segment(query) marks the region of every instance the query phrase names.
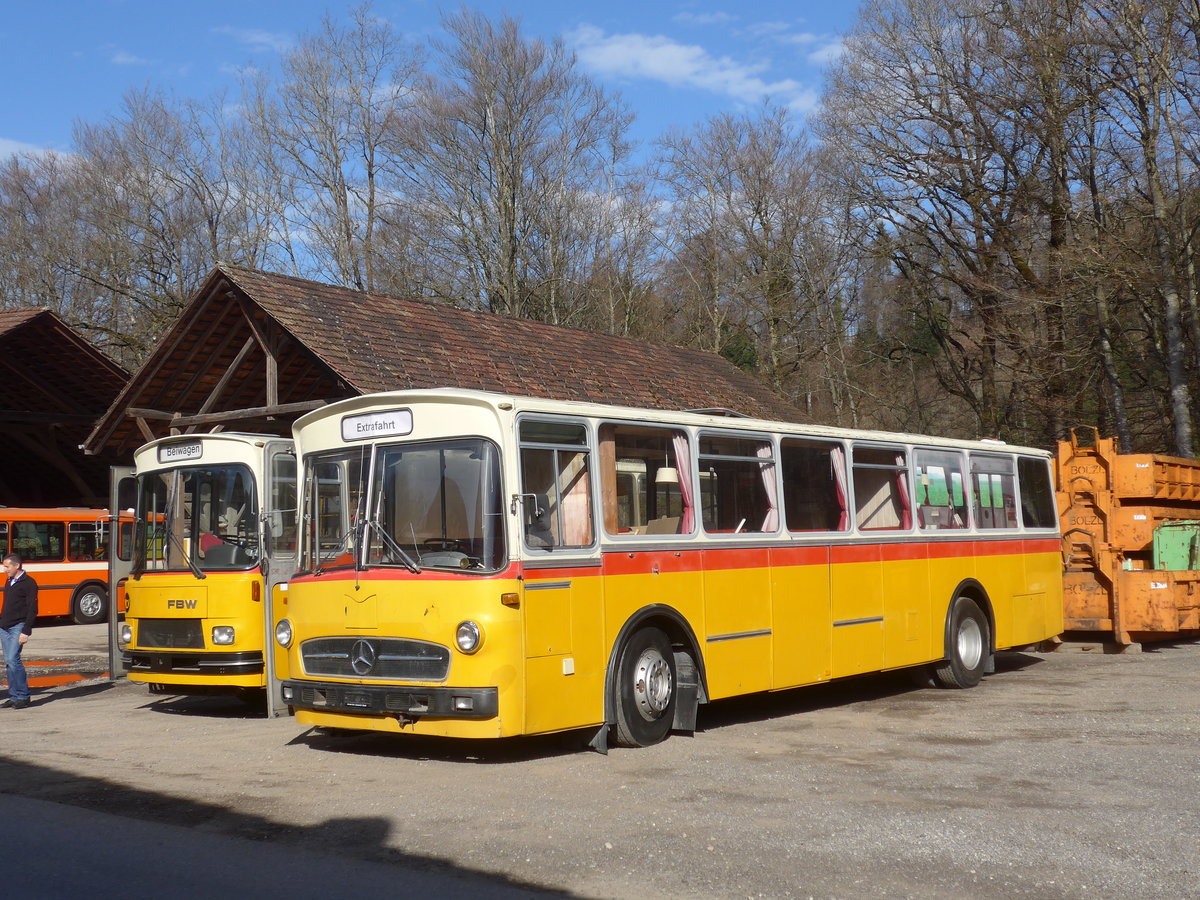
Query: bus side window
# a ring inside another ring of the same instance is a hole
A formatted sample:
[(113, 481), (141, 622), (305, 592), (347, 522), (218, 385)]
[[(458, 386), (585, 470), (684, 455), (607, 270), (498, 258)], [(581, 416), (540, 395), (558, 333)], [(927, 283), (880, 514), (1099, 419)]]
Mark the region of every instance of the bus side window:
[(1050, 477), (1049, 468), (1045, 460), (1019, 456), (1017, 464), (1023, 523), (1026, 528), (1055, 528), (1058, 523), (1054, 491)]
[(91, 561), (97, 559), (98, 540), (97, 525), (90, 523), (68, 523), (68, 546), (67, 555), (69, 561)]
[(845, 452), (838, 445), (785, 438), (781, 443), (781, 467), (787, 530), (793, 532), (827, 532), (847, 530), (849, 518), (846, 497)]
[(964, 486), (962, 457), (953, 451), (915, 450), (916, 498), (919, 527), (923, 530), (952, 529), (967, 528), (968, 516)]
[(857, 447), (853, 451), (853, 488), (858, 529), (866, 531), (895, 530), (908, 530), (911, 526), (912, 515), (907, 480), (906, 454), (903, 448)]
[(1016, 504), (1015, 482), (1011, 457), (994, 457), (972, 453), (971, 458), (971, 478), (976, 526), (985, 529), (1005, 529), (1018, 527)]
[(702, 434), (699, 443), (700, 470), (709, 476), (701, 481), (703, 521), (707, 533), (770, 533), (778, 530), (779, 518), (777, 506), (778, 480), (771, 442), (745, 437)]
[(694, 529), (693, 470), (689, 440), (685, 431), (658, 426), (606, 423), (599, 427), (599, 452), (601, 463), (601, 482), (605, 532), (617, 536), (652, 534), (690, 534)]
[(520, 422), (521, 490), (524, 501), (523, 524), (527, 546), (537, 549), (590, 547), (594, 537), (591, 507), (591, 455), (585, 426), (575, 422), (524, 419)]
[(21, 554), (24, 560), (32, 562), (45, 561), (62, 561), (64, 544), (64, 522), (15, 522), (13, 526), (13, 551)]

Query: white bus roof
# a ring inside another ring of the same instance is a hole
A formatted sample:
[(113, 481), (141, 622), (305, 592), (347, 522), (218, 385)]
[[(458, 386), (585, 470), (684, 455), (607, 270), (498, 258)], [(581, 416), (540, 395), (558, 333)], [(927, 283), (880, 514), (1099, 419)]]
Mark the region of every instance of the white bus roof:
[(435, 388), (367, 394), (335, 402), (305, 414), (296, 420), (293, 427), (295, 435), (318, 422), (355, 412), (427, 402), (470, 405), (501, 411), (550, 413), (570, 416), (692, 426), (702, 428), (749, 432), (766, 431), (789, 435), (869, 442), (894, 443), (973, 450), (985, 452), (1014, 453), (1050, 457), (1050, 452), (1043, 449), (1014, 445), (990, 439), (964, 440), (916, 434), (857, 429), (758, 419), (723, 412), (645, 409), (577, 401), (566, 401), (451, 388)]

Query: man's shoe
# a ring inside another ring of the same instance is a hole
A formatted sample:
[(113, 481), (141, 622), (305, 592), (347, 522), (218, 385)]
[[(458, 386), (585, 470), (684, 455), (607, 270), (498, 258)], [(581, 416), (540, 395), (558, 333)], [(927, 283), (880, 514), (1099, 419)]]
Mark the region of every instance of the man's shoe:
[(10, 708), (14, 706), (15, 701), (11, 699), (7, 699), (2, 703), (0, 703), (0, 708)]
[(30, 700), (15, 700), (11, 702), (11, 708), (16, 709), (21, 709), (26, 708), (30, 706)]

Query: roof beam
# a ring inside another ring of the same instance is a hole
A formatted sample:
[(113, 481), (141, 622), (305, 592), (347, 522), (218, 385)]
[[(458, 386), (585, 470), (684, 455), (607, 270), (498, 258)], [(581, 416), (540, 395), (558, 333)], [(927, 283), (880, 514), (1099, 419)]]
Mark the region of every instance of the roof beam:
[(316, 409), (327, 405), (325, 400), (313, 400), (279, 405), (258, 407), (174, 418), (172, 422), (173, 427), (185, 427), (275, 416), (287, 416)]

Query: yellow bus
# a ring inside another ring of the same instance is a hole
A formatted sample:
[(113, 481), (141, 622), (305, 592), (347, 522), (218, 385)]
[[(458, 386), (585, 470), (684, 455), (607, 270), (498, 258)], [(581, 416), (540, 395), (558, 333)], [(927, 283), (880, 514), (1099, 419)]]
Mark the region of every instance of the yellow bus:
[(301, 457), (301, 558), (274, 636), (288, 659), (280, 695), (302, 724), (479, 739), (590, 728), (593, 747), (653, 745), (673, 730), (694, 731), (699, 704), (745, 694), (793, 688), (869, 672), (921, 666), (947, 687), (971, 687), (993, 668), (994, 650), (1038, 643), (1062, 631), (1060, 544), (1048, 452), (999, 444), (759, 421), (718, 410), (668, 412), (436, 388), (342, 400), (299, 418), (293, 431)]
[(162, 438), (146, 444), (134, 453), (137, 499), (133, 568), (126, 584), (127, 612), (118, 636), (129, 681), (148, 684), (153, 693), (194, 693), (233, 692), (256, 698), (267, 685), (269, 636), (273, 619), (269, 610), (272, 585), (291, 576), (296, 560), (296, 459), (292, 440), (268, 435), (219, 433)]

